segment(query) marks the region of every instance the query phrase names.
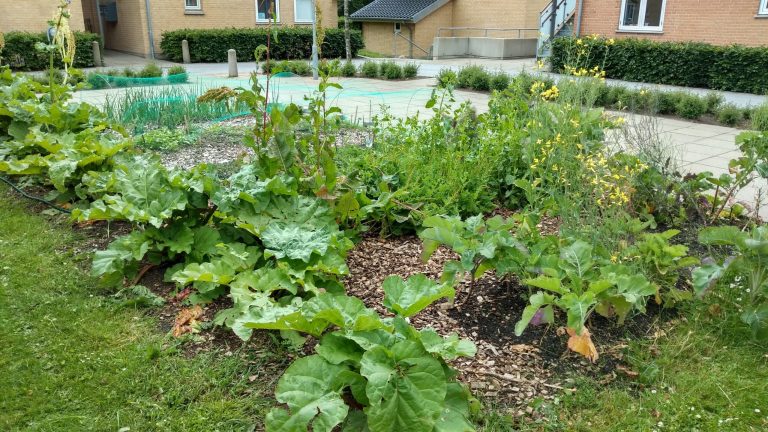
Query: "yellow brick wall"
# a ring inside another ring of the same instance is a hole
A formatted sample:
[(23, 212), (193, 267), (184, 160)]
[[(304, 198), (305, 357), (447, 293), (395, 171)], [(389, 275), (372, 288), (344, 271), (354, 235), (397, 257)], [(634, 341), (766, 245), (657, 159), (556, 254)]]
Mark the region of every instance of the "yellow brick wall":
[[(184, 0), (152, 0), (152, 19), (154, 35), (154, 44), (156, 53), (161, 54), (160, 43), (163, 32), (185, 28), (198, 28), (207, 29), (232, 27), (241, 28), (246, 27), (265, 26), (269, 24), (256, 22), (256, 0), (201, 0), (202, 14), (185, 13)], [(338, 24), (337, 7), (337, 0), (318, 0), (321, 10), (323, 26), (335, 28)], [(279, 0), (279, 26), (311, 26), (311, 24), (295, 24), (294, 19), (294, 0)]]
[(147, 55), (149, 51), (146, 20), (145, 5), (144, 0), (117, 0), (117, 7), (118, 19), (116, 23), (103, 22), (105, 44), (105, 48), (130, 53), (141, 55)]
[(454, 9), (450, 2), (415, 24), (415, 39), (413, 41), (420, 47), (429, 52), (429, 55), (416, 48), (413, 50), (414, 57), (431, 57), (431, 49), (434, 39), (437, 35), (438, 31), (441, 27), (452, 27), (454, 19), (453, 13)]
[[(48, 29), (48, 25), (47, 21), (52, 18), (56, 10), (58, 2), (50, 0), (0, 0), (0, 32), (20, 31), (35, 32), (43, 32)], [(83, 15), (83, 9), (81, 0), (73, 0), (70, 6), (70, 26), (73, 30), (80, 31), (85, 30)]]
[[(546, 0), (492, 0), (483, 2), (481, 7), (476, 0), (452, 0), (453, 8), (453, 27), (501, 28), (538, 28), (539, 12), (550, 2)], [(497, 33), (488, 35), (502, 37), (509, 35), (509, 33), (503, 34)]]
[[(367, 50), (393, 57), (404, 56), (408, 56), (408, 44), (405, 40), (394, 35), (394, 24), (390, 22), (383, 23), (371, 22), (363, 22), (363, 31), (365, 46)], [(408, 27), (404, 24), (401, 31), (407, 36), (409, 32)]]
[(620, 0), (609, 1), (599, 0), (585, 0), (583, 9), (582, 34), (598, 34), (614, 37), (633, 37), (667, 41), (697, 41), (720, 45), (725, 45), (737, 43), (749, 46), (768, 46), (768, 18), (756, 17), (759, 0), (730, 0), (726, 2), (713, 2), (711, 6), (700, 0), (667, 0), (662, 34), (618, 32), (620, 9)]
[[(416, 44), (429, 52), (440, 27), (464, 27), (518, 29), (523, 28), (536, 29), (521, 33), (522, 37), (534, 38), (538, 36), (539, 13), (547, 4), (549, 0), (489, 0), (480, 5), (474, 0), (453, 0), (415, 24), (413, 39)], [(390, 56), (409, 56), (408, 42), (402, 39), (393, 43), (393, 23), (363, 22), (363, 32), (366, 49)], [(489, 37), (517, 37), (518, 31), (488, 32)], [(452, 32), (456, 36), (483, 36), (485, 32), (475, 31), (457, 31)], [(414, 47), (413, 57), (423, 57), (428, 56), (422, 51)], [(403, 36), (408, 36), (407, 24), (403, 24)], [(452, 34), (446, 31), (446, 37)]]

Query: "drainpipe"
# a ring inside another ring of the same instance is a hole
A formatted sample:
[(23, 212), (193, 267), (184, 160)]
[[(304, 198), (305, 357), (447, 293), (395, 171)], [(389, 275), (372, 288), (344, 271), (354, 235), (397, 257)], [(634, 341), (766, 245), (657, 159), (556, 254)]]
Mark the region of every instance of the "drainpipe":
[(151, 9), (150, 0), (145, 0), (146, 16), (148, 32), (149, 42), (150, 58), (154, 60), (155, 58), (154, 38), (152, 22), (151, 13)]
[(106, 43), (103, 25), (103, 19), (100, 12), (100, 0), (94, 0), (95, 8), (98, 20), (99, 28), (99, 33), (101, 37), (101, 43), (104, 48)]
[(584, 1), (586, 0), (579, 0), (578, 16), (576, 26), (576, 37), (580, 37), (581, 31), (582, 16)]

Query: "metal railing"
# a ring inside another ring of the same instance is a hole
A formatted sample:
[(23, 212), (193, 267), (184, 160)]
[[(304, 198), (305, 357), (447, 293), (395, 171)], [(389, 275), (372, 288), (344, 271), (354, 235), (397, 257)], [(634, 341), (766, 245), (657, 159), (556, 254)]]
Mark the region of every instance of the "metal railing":
[(492, 28), (470, 27), (442, 27), (438, 29), (437, 37), (441, 37), (443, 31), (450, 31), (450, 37), (455, 37), (456, 31), (471, 32), (481, 32), (484, 37), (489, 37), (489, 32), (504, 33), (517, 32), (517, 38), (522, 39), (523, 32), (532, 32), (531, 37), (534, 38), (538, 37), (539, 29), (533, 28)]
[(397, 32), (399, 33), (394, 33), (398, 36), (399, 36), (404, 39), (412, 46), (417, 48), (423, 52), (428, 55), (432, 54), (428, 51), (424, 49), (411, 40), (411, 39), (404, 36), (401, 33)]

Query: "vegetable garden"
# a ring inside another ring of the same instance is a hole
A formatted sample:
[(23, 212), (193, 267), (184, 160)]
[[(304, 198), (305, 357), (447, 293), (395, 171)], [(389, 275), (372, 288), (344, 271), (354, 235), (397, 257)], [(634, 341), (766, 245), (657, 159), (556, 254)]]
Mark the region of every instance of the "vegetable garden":
[[(374, 120), (371, 145), (337, 146), (340, 110), (327, 102), (327, 90), (340, 87), (326, 74), (303, 106), (270, 104), (270, 84), (253, 75), (250, 87), (210, 89), (196, 103), (246, 107), (253, 121), (242, 137), (251, 154), (239, 160), (233, 175), (205, 162), (184, 170), (165, 167), (156, 153), (135, 146), (130, 134), (91, 105), (71, 101), (72, 88), (64, 84), (40, 84), (5, 68), (0, 71), (0, 173), (16, 189), (30, 195), (45, 193), (45, 200), (66, 213), (75, 227), (108, 230), (109, 244), (94, 253), (90, 268), (101, 283), (149, 304), (169, 304), (175, 316), (169, 331), (175, 338), (223, 327), (244, 341), (268, 334), (295, 354), (274, 388), (274, 407), (252, 427), (274, 431), (469, 431), (493, 427), (489, 406), (499, 402), (524, 410), (536, 396), (550, 401), (570, 384), (548, 380), (556, 366), (537, 376), (528, 363), (595, 364), (638, 378), (630, 360), (615, 355), (616, 346), (625, 340), (623, 326), (647, 333), (676, 315), (703, 303), (715, 317), (738, 317), (751, 344), (762, 344), (768, 334), (768, 232), (758, 221), (757, 210), (735, 201), (736, 193), (758, 177), (768, 178), (768, 134), (747, 131), (738, 139), (742, 155), (731, 162), (729, 175), (683, 175), (649, 146), (639, 153), (607, 145), (605, 131), (623, 127), (622, 120), (590, 105), (590, 86), (561, 87), (515, 79), (492, 97), (488, 114), (477, 115), (470, 105), (454, 106), (450, 89), (435, 91), (422, 116), (402, 119), (385, 115)], [(755, 413), (750, 428), (765, 422)]]

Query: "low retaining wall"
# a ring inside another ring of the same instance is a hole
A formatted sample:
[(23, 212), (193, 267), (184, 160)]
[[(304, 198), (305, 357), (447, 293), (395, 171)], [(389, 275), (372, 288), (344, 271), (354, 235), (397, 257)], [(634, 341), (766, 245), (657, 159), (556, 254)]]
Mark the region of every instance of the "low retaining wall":
[(466, 57), (476, 57), (496, 59), (502, 59), (528, 57), (535, 57), (537, 46), (537, 39), (533, 38), (522, 39), (479, 37), (436, 37), (433, 43), (433, 59), (436, 60), (447, 58)]

